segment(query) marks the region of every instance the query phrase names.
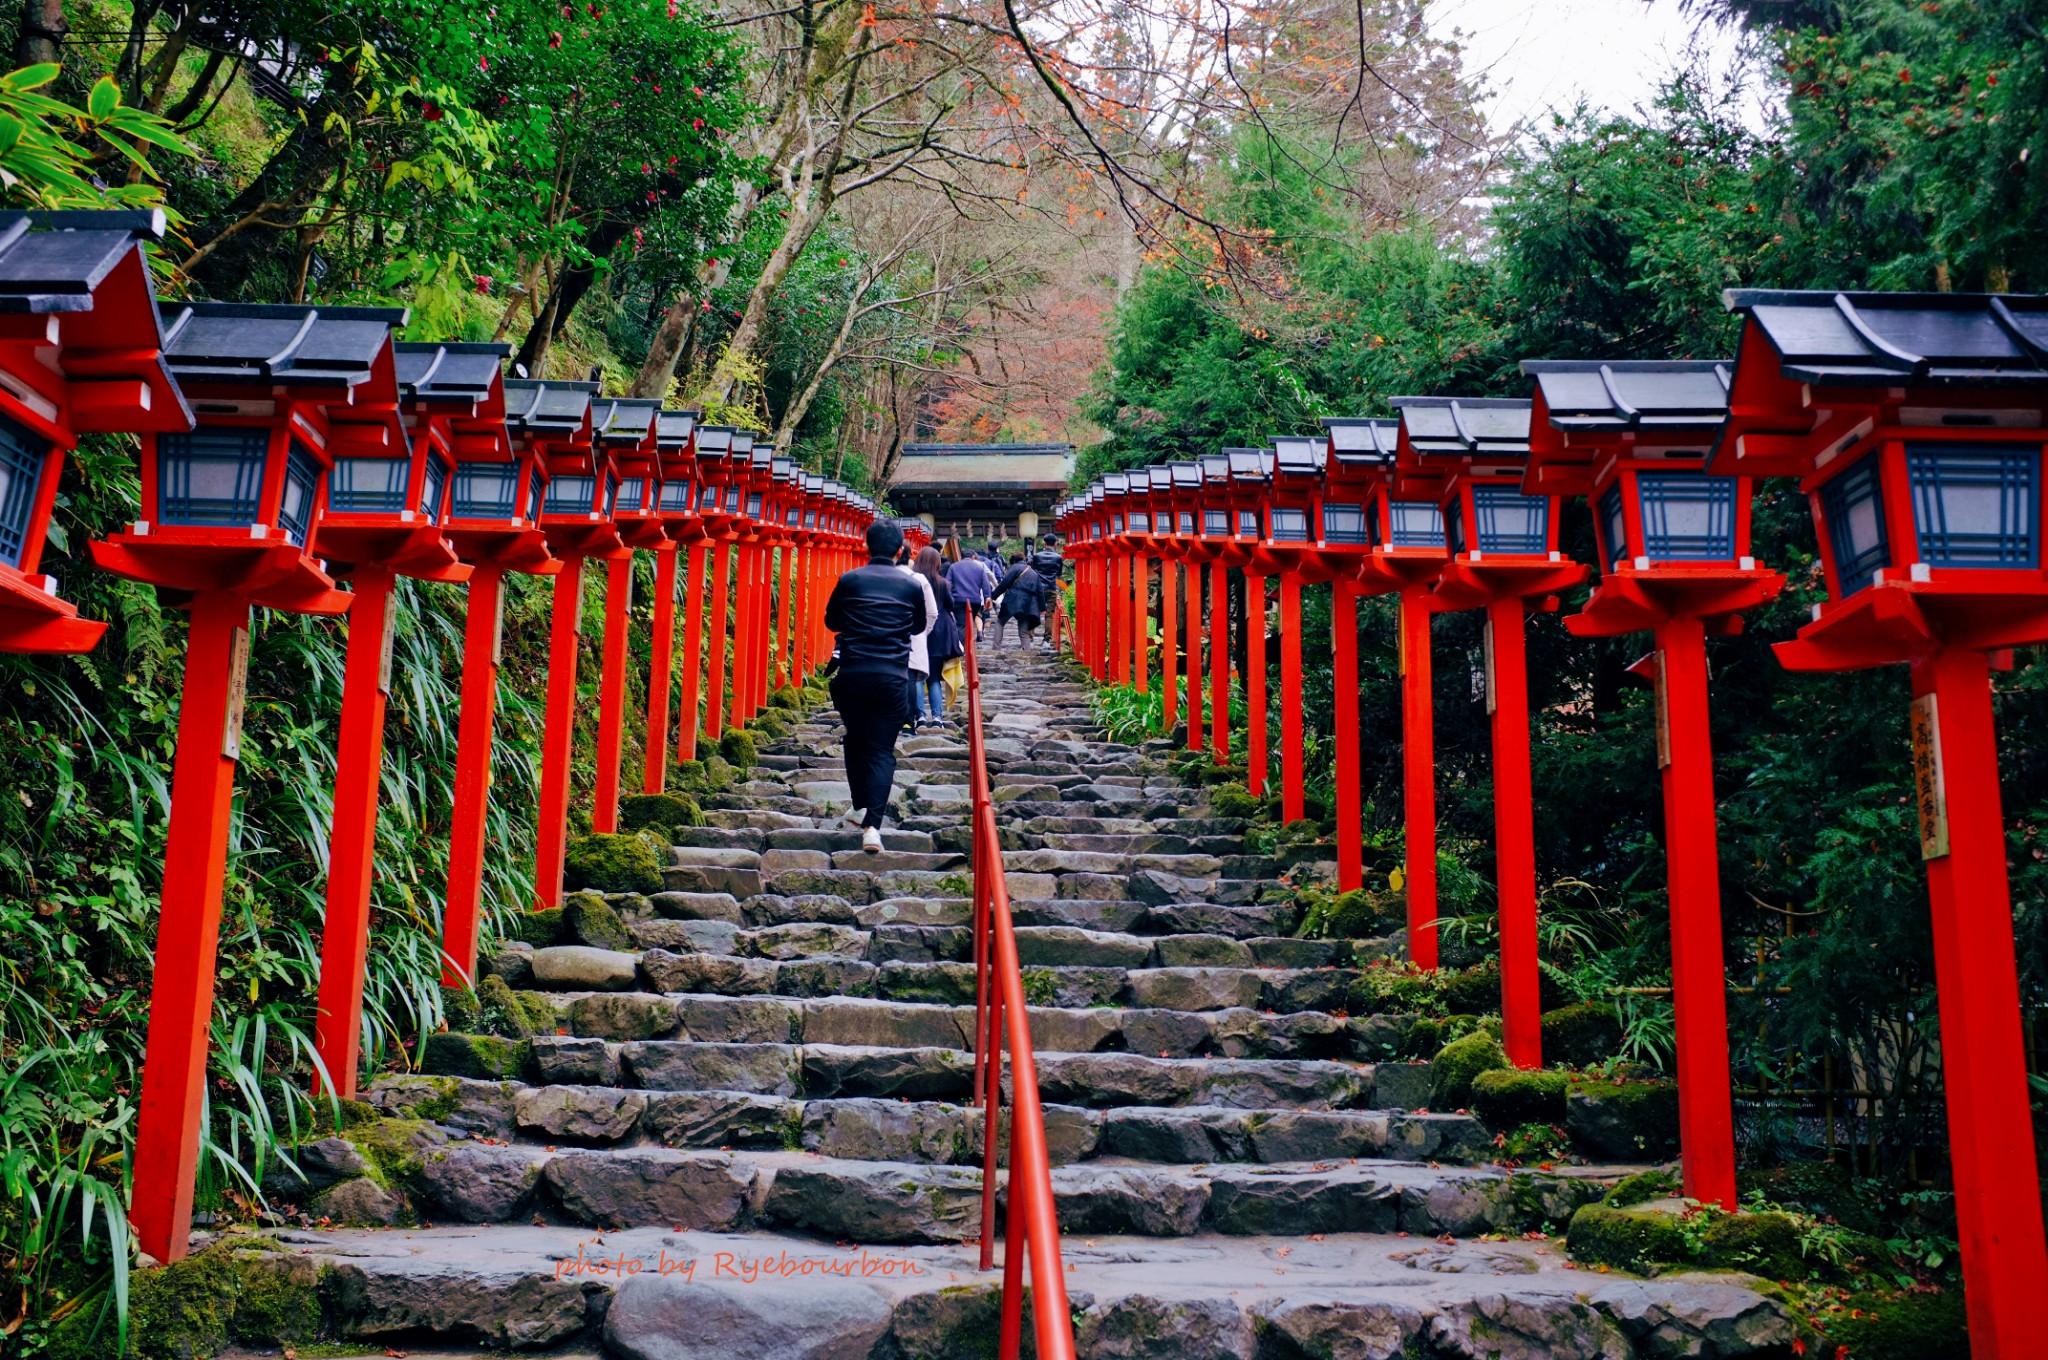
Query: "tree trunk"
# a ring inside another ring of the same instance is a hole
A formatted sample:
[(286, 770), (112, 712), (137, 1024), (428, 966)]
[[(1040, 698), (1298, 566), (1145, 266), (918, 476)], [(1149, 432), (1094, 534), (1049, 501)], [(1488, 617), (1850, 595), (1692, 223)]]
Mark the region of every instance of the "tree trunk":
[(750, 356), (761, 338), (771, 300), (799, 254), (821, 224), (831, 202), (821, 194), (802, 207), (792, 202), (783, 234), (752, 289), (740, 319), (729, 338), (723, 356), (695, 397), (699, 403), (728, 401), (737, 382), (732, 361)]
[(631, 228), (625, 222), (606, 219), (591, 233), (587, 243), (593, 262), (569, 267), (559, 276), (549, 299), (526, 336), (514, 361), (524, 365), (529, 375), (539, 378), (541, 365), (551, 344), (561, 335), (575, 307), (594, 284), (597, 272), (596, 262), (607, 258), (625, 238)]
[(63, 12), (62, 0), (23, 0), (20, 25), (14, 57), (16, 68), (39, 64), (61, 62), (61, 46), (70, 31)]
[(666, 311), (651, 340), (648, 355), (631, 387), (629, 395), (641, 398), (665, 398), (675, 380), (679, 360), (686, 347), (700, 310), (697, 300), (687, 291), (682, 291)]

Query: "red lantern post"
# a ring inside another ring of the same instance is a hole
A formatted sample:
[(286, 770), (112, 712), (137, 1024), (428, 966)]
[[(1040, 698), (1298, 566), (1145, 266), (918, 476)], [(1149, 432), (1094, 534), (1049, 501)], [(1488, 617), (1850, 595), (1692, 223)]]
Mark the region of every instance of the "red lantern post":
[[(1166, 464), (1168, 483), (1162, 512), (1167, 518), (1157, 538), (1161, 553), (1160, 653), (1163, 691), (1162, 730), (1169, 732), (1181, 721), (1180, 577), (1183, 565), (1198, 548), (1197, 522), (1201, 477), (1199, 464), (1189, 461)], [(1187, 669), (1193, 675), (1198, 658)]]
[(593, 796), (592, 829), (600, 833), (615, 833), (621, 777), (625, 695), (635, 550), (660, 550), (669, 544), (660, 507), (661, 463), (657, 445), (658, 401), (642, 399), (600, 399), (592, 403), (593, 440), (615, 470), (618, 489), (611, 516), (622, 546), (606, 555), (606, 599)]
[(398, 575), (447, 582), (466, 581), (472, 573), (445, 535), (454, 453), (453, 421), (458, 411), (467, 417), (495, 391), (502, 411), (499, 365), (507, 351), (502, 346), (476, 346), (452, 355), (443, 346), (410, 346), (402, 359), (395, 350), (406, 437), (382, 447), (336, 446), (317, 532), (323, 555), (354, 586), (339, 727), (315, 1044), (327, 1076), (315, 1086), (350, 1099), (355, 1093), (387, 697), (393, 685), (395, 618), (391, 596)]
[(1707, 463), (1710, 472), (1800, 476), (1811, 501), (1830, 597), (1796, 639), (1775, 647), (1791, 670), (1834, 671), (1908, 664), (1921, 848), (1928, 872), (1944, 1083), (1972, 1355), (2003, 1360), (2039, 1353), (2039, 1301), (2048, 1294), (2048, 1244), (2044, 1244), (2013, 932), (1989, 672), (2008, 648), (2048, 641), (2048, 579), (2040, 549), (2048, 470), (2048, 298), (1951, 294), (1828, 294), (1734, 290), (1727, 303), (1746, 317), (1732, 385), (1729, 418)]
[(697, 509), (694, 443), (697, 411), (659, 411), (655, 424), (655, 443), (660, 477), (657, 507), (664, 530), (664, 542), (656, 547), (656, 588), (651, 626), (646, 745), (642, 789), (647, 795), (664, 792), (669, 759), (671, 690), (674, 682), (674, 633), (680, 569), (685, 598), (685, 657), (681, 704), (682, 720), (677, 729), (683, 759), (694, 759), (694, 726), (697, 702), (697, 651), (701, 641), (701, 590), (691, 554), (704, 533)]
[(56, 580), (39, 570), (65, 455), (83, 432), (175, 432), (190, 429), (193, 417), (166, 365), (144, 243), (163, 238), (162, 212), (77, 211), (8, 214), (0, 230), (0, 403), (0, 653), (77, 654), (95, 647), (107, 625), (79, 617), (76, 607), (58, 596)]
[(548, 576), (560, 570), (538, 525), (548, 475), (539, 443), (527, 436), (516, 447), (508, 433), (504, 381), (499, 367), (507, 346), (403, 344), (395, 347), (398, 375), (409, 405), (417, 404), (431, 425), (445, 425), (454, 468), (444, 532), (460, 560), (471, 567), (465, 624), (463, 670), (446, 899), (442, 927), (443, 986), (466, 987), (474, 982), (493, 753), (498, 668), (502, 654), (504, 577), (509, 571)]
[(1248, 748), (1256, 753), (1252, 762), (1263, 767), (1267, 717), (1263, 701), (1265, 621), (1262, 584), (1252, 589), (1249, 581), (1269, 573), (1280, 577), (1281, 653), (1282, 816), (1287, 823), (1305, 817), (1306, 740), (1303, 725), (1301, 622), (1301, 594), (1304, 584), (1328, 580), (1316, 548), (1315, 532), (1320, 526), (1327, 442), (1325, 437), (1284, 436), (1277, 439), (1271, 452), (1272, 486), (1264, 512), (1264, 538), (1246, 568), (1248, 583), (1246, 617), (1247, 642), (1255, 635), (1261, 642), (1255, 653), (1248, 646), (1247, 691), (1259, 688), (1259, 702), (1248, 701)]
[(119, 575), (188, 594), (191, 616), (133, 1174), (132, 1220), (141, 1249), (163, 1261), (179, 1259), (186, 1251), (198, 1152), (222, 892), (248, 650), (249, 609), (256, 606), (336, 616), (351, 604), (318, 562), (317, 521), (333, 458), (405, 447), (389, 332), (406, 319), (403, 310), (187, 304), (167, 310), (164, 352), (187, 395), (207, 415), (192, 433), (146, 433), (142, 458), (142, 519), (90, 547), (97, 564)]
[(1652, 631), (1655, 650), (1635, 668), (1649, 674), (1657, 693), (1657, 757), (1664, 794), (1680, 1099), (1682, 1166), (1687, 1196), (1734, 1207), (1736, 1190), (1715, 804), (1707, 708), (1705, 636), (1738, 631), (1742, 612), (1774, 598), (1784, 581), (1750, 557), (1750, 479), (1705, 474), (1706, 451), (1726, 417), (1729, 364), (1710, 361), (1530, 361), (1522, 367), (1537, 380), (1526, 488), (1544, 493), (1588, 496), (1594, 509), (1603, 574), (1585, 609), (1565, 622), (1576, 637)]
[(566, 844), (582, 623), (584, 560), (616, 553), (623, 547), (611, 517), (619, 482), (607, 450), (595, 442), (591, 408), (597, 392), (596, 384), (507, 380), (508, 427), (516, 440), (535, 445), (543, 454), (549, 477), (541, 507), (540, 527), (551, 553), (563, 563), (554, 582), (537, 832), (534, 909), (550, 909), (560, 904)]
[[(1336, 815), (1337, 827), (1337, 881), (1340, 892), (1363, 886), (1362, 786), (1358, 701), (1357, 617), (1358, 581), (1370, 550), (1369, 504), (1374, 488), (1385, 478), (1392, 455), (1392, 423), (1346, 418), (1325, 418), (1326, 446), (1318, 555), (1321, 573), (1332, 582), (1332, 623)], [(1381, 449), (1375, 433), (1384, 427), (1390, 437), (1388, 448)]]
[(711, 548), (710, 615), (706, 633), (705, 688), (702, 734), (705, 741), (715, 747), (725, 731), (725, 699), (731, 545), (737, 538), (744, 497), (744, 474), (735, 467), (731, 448), (734, 432), (730, 427), (704, 426), (697, 433), (700, 478), (700, 513)]
[(1396, 398), (1405, 438), (1425, 463), (1446, 471), (1442, 510), (1450, 535), (1451, 554), (1434, 591), (1442, 610), (1484, 608), (1485, 703), (1491, 720), (1504, 1052), (1515, 1066), (1530, 1070), (1541, 1067), (1541, 1005), (1524, 619), (1530, 605), (1547, 612), (1557, 607), (1556, 593), (1582, 581), (1587, 570), (1559, 553), (1556, 497), (1525, 493), (1521, 485), (1528, 458), (1531, 403), (1524, 399)]

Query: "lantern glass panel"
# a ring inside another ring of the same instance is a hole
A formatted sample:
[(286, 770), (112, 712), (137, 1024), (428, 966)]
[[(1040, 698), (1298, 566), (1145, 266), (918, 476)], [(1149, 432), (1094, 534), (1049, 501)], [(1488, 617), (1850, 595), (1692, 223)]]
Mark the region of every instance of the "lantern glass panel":
[(642, 510), (645, 502), (646, 479), (642, 477), (627, 477), (618, 484), (617, 499), (622, 502), (626, 513), (637, 513)]
[(290, 542), (303, 549), (307, 540), (319, 487), (321, 468), (317, 458), (302, 444), (294, 438), (289, 447), (278, 524), (285, 531)]
[(1969, 446), (1915, 443), (1907, 445), (1907, 461), (1918, 538), (1919, 560), (1931, 565), (1957, 567), (2032, 568), (2038, 564), (2038, 479), (2042, 456), (2039, 446)]
[(1625, 528), (1625, 515), (1620, 483), (1616, 482), (1601, 496), (1598, 506), (1598, 521), (1601, 527), (1605, 561), (1610, 572), (1616, 569), (1629, 559)]
[(753, 493), (748, 496), (747, 503), (747, 514), (749, 518), (760, 519), (762, 514), (763, 498), (761, 493)]
[(816, 528), (818, 520), (816, 511), (807, 509), (804, 513), (803, 522), (805, 528), (810, 529)]
[(1177, 531), (1180, 536), (1193, 536), (1195, 532), (1194, 525), (1194, 514), (1190, 511), (1179, 511), (1177, 521)]
[(1889, 554), (1876, 457), (1868, 457), (1824, 485), (1820, 493), (1841, 592), (1846, 597), (1871, 583), (1873, 572), (1887, 563)]
[(742, 493), (738, 487), (728, 487), (725, 494), (725, 512), (731, 514), (739, 514), (741, 509)]
[(330, 476), (328, 509), (334, 513), (397, 514), (406, 509), (406, 493), (410, 475), (410, 460), (406, 458), (343, 457), (335, 460)]
[(1390, 546), (1397, 548), (1430, 548), (1442, 550), (1446, 541), (1443, 517), (1439, 506), (1433, 503), (1392, 501), (1389, 505), (1391, 526)]
[(1735, 479), (1696, 472), (1637, 473), (1636, 477), (1647, 557), (1656, 561), (1725, 560), (1735, 557)]
[(1111, 532), (1114, 534), (1123, 533), (1125, 521), (1123, 514), (1116, 514), (1112, 516), (1112, 525)]
[(1205, 535), (1219, 537), (1229, 535), (1229, 516), (1227, 511), (1218, 509), (1208, 509), (1203, 512)]
[(1305, 542), (1308, 536), (1306, 511), (1297, 508), (1275, 507), (1270, 510), (1271, 540), (1277, 542)]
[(1515, 486), (1477, 485), (1472, 487), (1478, 550), (1488, 553), (1535, 554), (1547, 552), (1550, 502), (1549, 497), (1525, 495)]
[(448, 478), (448, 465), (439, 457), (430, 453), (427, 459), (419, 508), (421, 514), (430, 524), (439, 522), (443, 504), (443, 494)]
[(21, 565), (45, 461), (49, 445), (16, 422), (0, 416), (0, 562), (18, 569)]
[(1238, 526), (1238, 535), (1242, 537), (1257, 538), (1260, 532), (1258, 514), (1255, 510), (1241, 509), (1237, 512)]
[(515, 463), (483, 463), (466, 462), (458, 464), (455, 472), (451, 512), (452, 518), (505, 520), (515, 517), (520, 486), (519, 465)]
[(1150, 521), (1149, 512), (1132, 512), (1129, 518), (1129, 528), (1132, 533), (1146, 533), (1150, 531)]
[(1361, 504), (1326, 503), (1323, 508), (1323, 541), (1333, 544), (1363, 545), (1369, 542), (1365, 507)]
[(786, 511), (784, 517), (785, 525), (794, 527), (800, 525), (801, 519), (801, 513), (799, 507), (791, 506)]
[(719, 502), (719, 489), (710, 485), (705, 485), (700, 489), (699, 500), (699, 510), (717, 511)]
[(553, 515), (585, 515), (590, 512), (596, 489), (596, 478), (588, 475), (566, 475), (554, 477), (548, 484), (546, 498), (546, 513)]
[(692, 507), (693, 487), (691, 482), (680, 480), (662, 482), (659, 505), (661, 510), (668, 512), (686, 512)]
[(269, 437), (266, 430), (224, 427), (202, 428), (186, 433), (166, 433), (158, 436), (158, 518), (166, 525), (250, 525), (260, 520), (260, 501)]
[(616, 477), (608, 473), (605, 479), (605, 486), (604, 515), (608, 517), (615, 515), (620, 495), (620, 484)]
[(542, 469), (537, 463), (531, 468), (527, 501), (526, 518), (530, 521), (537, 521), (542, 513), (546, 481)]

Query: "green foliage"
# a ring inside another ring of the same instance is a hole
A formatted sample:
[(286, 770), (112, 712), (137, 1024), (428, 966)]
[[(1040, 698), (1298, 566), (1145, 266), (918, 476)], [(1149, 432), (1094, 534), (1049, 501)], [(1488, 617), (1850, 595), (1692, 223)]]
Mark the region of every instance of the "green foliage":
[(1714, 1216), (1702, 1239), (1702, 1261), (1719, 1268), (1740, 1270), (1775, 1281), (1805, 1280), (1814, 1263), (1808, 1261), (1797, 1224), (1790, 1217), (1772, 1211)]
[(1384, 894), (1376, 894), (1366, 889), (1353, 889), (1339, 893), (1321, 885), (1306, 885), (1296, 890), (1295, 899), (1303, 908), (1302, 922), (1296, 934), (1304, 938), (1345, 939), (1368, 939), (1378, 937), (1399, 926), (1400, 908)]
[(1506, 1068), (1508, 1063), (1498, 1041), (1486, 1033), (1473, 1033), (1449, 1042), (1434, 1058), (1431, 1073), (1431, 1107), (1445, 1111), (1470, 1104), (1475, 1080), (1481, 1072)]
[(1854, 1360), (1966, 1360), (1970, 1353), (1964, 1297), (1959, 1289), (1914, 1288), (1901, 1290), (1882, 1290), (1833, 1298), (1819, 1309), (1816, 1319), (1828, 1342), (1843, 1349)]
[[(162, 203), (161, 179), (147, 154), (152, 147), (190, 156), (195, 149), (161, 116), (125, 105), (119, 85), (109, 76), (94, 82), (81, 109), (41, 92), (58, 79), (61, 67), (49, 62), (0, 75), (0, 186), (7, 206), (45, 209), (154, 207)], [(118, 155), (136, 173), (136, 182), (108, 187), (97, 182), (90, 155), (93, 148)]]
[(1498, 1129), (1510, 1129), (1527, 1123), (1556, 1124), (1564, 1120), (1566, 1095), (1569, 1079), (1565, 1073), (1542, 1071), (1525, 1071), (1503, 1068), (1479, 1072), (1471, 1081), (1471, 1108), (1490, 1125)]
[(564, 885), (571, 889), (592, 889), (602, 893), (621, 892), (651, 893), (661, 891), (662, 881), (654, 843), (643, 834), (595, 834), (569, 839), (564, 860)]

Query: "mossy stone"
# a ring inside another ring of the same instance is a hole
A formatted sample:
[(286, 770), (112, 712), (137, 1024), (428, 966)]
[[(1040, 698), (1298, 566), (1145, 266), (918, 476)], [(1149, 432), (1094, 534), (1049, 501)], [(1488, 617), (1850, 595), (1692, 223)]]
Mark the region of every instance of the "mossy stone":
[(804, 706), (802, 691), (789, 686), (776, 688), (770, 695), (768, 701), (770, 706), (779, 709), (801, 711)]
[(1812, 1275), (1818, 1262), (1803, 1253), (1799, 1228), (1789, 1216), (1773, 1212), (1730, 1214), (1712, 1221), (1702, 1238), (1702, 1258), (1709, 1266), (1737, 1270), (1779, 1281), (1800, 1281)]
[(1240, 784), (1227, 784), (1210, 789), (1209, 804), (1220, 817), (1249, 820), (1259, 817), (1263, 809), (1263, 803)]
[(764, 737), (771, 743), (785, 739), (792, 729), (791, 720), (781, 711), (772, 709), (763, 712), (748, 721), (746, 728), (759, 736)]
[(706, 787), (705, 778), (705, 763), (701, 760), (693, 758), (676, 762), (674, 769), (674, 781), (684, 787), (697, 788)]
[(1567, 1092), (1567, 1127), (1576, 1143), (1596, 1156), (1620, 1159), (1660, 1160), (1676, 1152), (1678, 1137), (1678, 1095), (1676, 1082), (1665, 1080), (1616, 1081), (1577, 1079)]
[(758, 761), (758, 752), (754, 735), (742, 729), (730, 729), (720, 738), (719, 751), (724, 760), (735, 770), (743, 771), (750, 770)]
[(525, 1066), (530, 1050), (527, 1042), (497, 1036), (444, 1033), (429, 1035), (422, 1050), (422, 1068), (432, 1074), (488, 1080), (516, 1079)]
[(263, 1346), (302, 1344), (316, 1339), (322, 1331), (321, 1266), (310, 1258), (288, 1253), (238, 1251), (235, 1262), (240, 1281), (231, 1327), (237, 1340)]
[(635, 831), (660, 827), (671, 833), (677, 828), (704, 825), (703, 813), (695, 800), (679, 794), (661, 793), (632, 795), (620, 799), (619, 824), (624, 830)]
[(1501, 971), (1498, 962), (1490, 960), (1472, 968), (1446, 974), (1442, 980), (1441, 991), (1447, 1009), (1459, 1013), (1482, 1014), (1498, 1013), (1501, 1008)]
[(1760, 1192), (1771, 1202), (1822, 1219), (1831, 1219), (1848, 1229), (1865, 1234), (1882, 1235), (1888, 1230), (1879, 1206), (1867, 1192), (1859, 1190), (1856, 1179), (1845, 1166), (1816, 1162), (1769, 1168), (1744, 1169), (1738, 1172), (1738, 1187), (1743, 1193)]
[(520, 914), (514, 922), (514, 938), (529, 944), (538, 949), (564, 943), (566, 939), (563, 909), (549, 908)]
[(1471, 1108), (1489, 1125), (1497, 1129), (1512, 1129), (1528, 1123), (1559, 1124), (1564, 1120), (1569, 1077), (1560, 1072), (1496, 1069), (1479, 1072), (1471, 1082)]
[(712, 753), (703, 760), (704, 780), (704, 787), (709, 790), (723, 790), (731, 787), (735, 774), (733, 765), (720, 753)]
[(1219, 765), (1212, 763), (1198, 767), (1199, 782), (1207, 785), (1246, 784), (1247, 772), (1244, 766), (1236, 764), (1227, 764)]
[(636, 942), (616, 911), (597, 892), (583, 891), (569, 895), (564, 904), (564, 920), (568, 935), (577, 943), (600, 949), (631, 952), (637, 949)]
[(1617, 1209), (1598, 1204), (1582, 1205), (1571, 1217), (1565, 1243), (1573, 1259), (1581, 1264), (1600, 1265), (1641, 1273), (1655, 1263), (1682, 1263), (1690, 1256), (1687, 1239), (1671, 1215), (1648, 1211)]
[(475, 991), (465, 987), (445, 987), (441, 989), (442, 1004), (441, 1013), (449, 1029), (461, 1032), (469, 1032), (480, 1028), (482, 1023), (482, 1011)]
[(1614, 1007), (1606, 1002), (1580, 1002), (1546, 1012), (1541, 1018), (1541, 1037), (1544, 1057), (1550, 1062), (1581, 1067), (1590, 1066), (1611, 1056), (1619, 1049), (1621, 1029)]
[(1678, 1195), (1682, 1188), (1679, 1178), (1667, 1170), (1655, 1169), (1630, 1175), (1617, 1182), (1602, 1199), (1601, 1204), (1611, 1208), (1627, 1208), (1653, 1200)]
[(554, 1033), (557, 1022), (553, 1006), (545, 994), (527, 991), (515, 991), (500, 977), (493, 975), (484, 979), (477, 989), (483, 1032), (508, 1038), (521, 1039)]
[(1845, 1347), (1848, 1355), (1857, 1360), (1968, 1360), (1970, 1353), (1964, 1300), (1960, 1290), (1947, 1289), (1936, 1292), (1884, 1291), (1854, 1295), (1839, 1301), (1819, 1321), (1830, 1344)]
[(1433, 1109), (1448, 1110), (1465, 1106), (1470, 1102), (1473, 1082), (1480, 1072), (1506, 1068), (1508, 1064), (1500, 1045), (1492, 1036), (1482, 1033), (1474, 1033), (1446, 1044), (1433, 1061), (1431, 1073), (1431, 1104)]
[(423, 1119), (383, 1118), (350, 1130), (345, 1136), (372, 1166), (375, 1179), (387, 1188), (400, 1188), (409, 1183), (422, 1169), (427, 1152), (445, 1140), (445, 1135), (439, 1134)]
[(564, 887), (571, 889), (592, 889), (601, 893), (632, 892), (647, 894), (662, 891), (663, 883), (653, 843), (639, 834), (594, 834), (572, 839), (567, 846), (564, 864)]

